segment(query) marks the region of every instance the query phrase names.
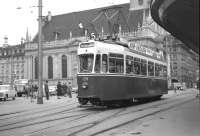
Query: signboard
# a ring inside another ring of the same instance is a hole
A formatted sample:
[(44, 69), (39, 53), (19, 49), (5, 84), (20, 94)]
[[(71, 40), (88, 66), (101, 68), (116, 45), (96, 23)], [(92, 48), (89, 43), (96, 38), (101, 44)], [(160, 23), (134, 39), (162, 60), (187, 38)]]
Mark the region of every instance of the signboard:
[(128, 46), (130, 50), (133, 50), (147, 55), (158, 58), (159, 59), (161, 59), (163, 56), (163, 52), (161, 51), (157, 52), (143, 46), (135, 42), (129, 42)]

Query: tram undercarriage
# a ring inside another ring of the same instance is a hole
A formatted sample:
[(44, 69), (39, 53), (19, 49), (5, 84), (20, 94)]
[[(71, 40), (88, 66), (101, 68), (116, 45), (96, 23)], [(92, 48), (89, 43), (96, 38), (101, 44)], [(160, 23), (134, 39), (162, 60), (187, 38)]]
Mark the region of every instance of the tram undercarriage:
[(161, 99), (162, 95), (158, 95), (158, 96), (147, 97), (135, 98), (124, 99), (118, 100), (109, 100), (105, 101), (105, 100), (103, 101), (98, 98), (78, 98), (78, 101), (80, 105), (85, 105), (89, 103), (90, 103), (95, 106), (128, 106), (132, 105), (134, 101), (145, 102), (157, 100)]

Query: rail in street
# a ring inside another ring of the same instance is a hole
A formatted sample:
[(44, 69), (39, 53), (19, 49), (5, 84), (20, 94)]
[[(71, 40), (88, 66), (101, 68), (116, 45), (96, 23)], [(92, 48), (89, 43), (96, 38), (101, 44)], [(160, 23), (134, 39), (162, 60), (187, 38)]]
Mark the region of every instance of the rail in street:
[[(8, 106), (13, 107), (14, 109), (0, 112), (0, 136), (40, 136), (46, 135), (47, 136), (82, 136), (103, 135), (101, 136), (110, 135), (118, 135), (132, 130), (133, 128), (127, 126), (137, 125), (139, 121), (140, 123), (147, 119), (164, 112), (175, 109), (180, 106), (190, 102), (196, 100), (195, 96), (197, 91), (193, 90), (188, 90), (177, 94), (173, 93), (168, 94), (158, 101), (146, 102), (148, 103), (134, 102), (132, 106), (117, 108), (95, 107), (87, 106), (83, 107), (79, 107), (79, 105), (73, 97), (73, 99), (67, 98), (62, 98), (63, 100), (57, 100), (58, 102), (35, 106), (31, 103), (28, 104), (33, 105), (32, 108), (26, 105), (28, 108), (16, 109), (14, 108), (14, 101), (9, 101), (10, 104)], [(6, 103), (1, 102), (0, 107), (5, 107)], [(19, 104), (23, 99), (17, 100), (15, 101)]]

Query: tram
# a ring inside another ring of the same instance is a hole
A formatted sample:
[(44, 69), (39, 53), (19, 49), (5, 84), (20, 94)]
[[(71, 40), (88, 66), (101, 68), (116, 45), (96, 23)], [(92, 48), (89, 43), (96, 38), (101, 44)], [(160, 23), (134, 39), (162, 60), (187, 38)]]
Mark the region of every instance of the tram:
[(162, 52), (158, 52), (138, 45), (133, 42), (131, 43), (123, 44), (119, 42), (109, 41), (102, 41), (88, 40), (90, 41), (80, 43), (77, 53), (79, 62), (78, 67), (77, 81), (78, 83), (78, 100), (81, 105), (85, 105), (89, 102), (94, 105), (107, 105), (115, 103), (122, 104), (128, 104), (136, 100), (142, 100), (150, 98), (154, 98), (158, 99), (164, 94), (168, 94), (167, 87), (167, 67), (166, 58)]

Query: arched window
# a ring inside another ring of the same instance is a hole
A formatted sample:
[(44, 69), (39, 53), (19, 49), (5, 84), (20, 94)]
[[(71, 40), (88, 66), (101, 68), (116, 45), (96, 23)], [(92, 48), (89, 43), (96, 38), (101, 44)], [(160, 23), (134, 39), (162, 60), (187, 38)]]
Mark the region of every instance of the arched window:
[(38, 65), (39, 67), (38, 62), (38, 58), (37, 56), (34, 60), (35, 66), (35, 79), (38, 79)]
[(53, 59), (50, 55), (48, 58), (48, 79), (52, 79), (53, 77)]
[(64, 55), (62, 57), (62, 78), (67, 78), (67, 57), (68, 56)]

